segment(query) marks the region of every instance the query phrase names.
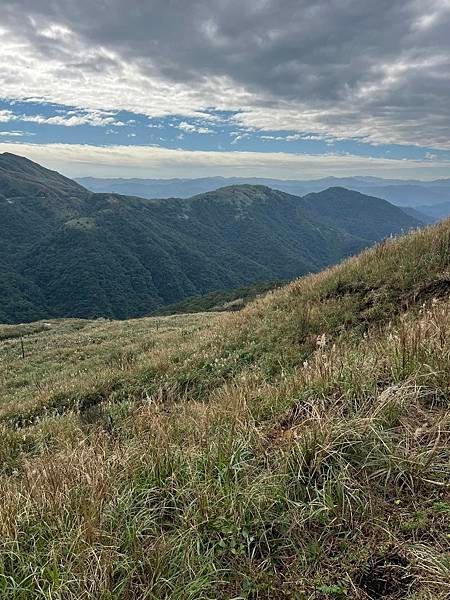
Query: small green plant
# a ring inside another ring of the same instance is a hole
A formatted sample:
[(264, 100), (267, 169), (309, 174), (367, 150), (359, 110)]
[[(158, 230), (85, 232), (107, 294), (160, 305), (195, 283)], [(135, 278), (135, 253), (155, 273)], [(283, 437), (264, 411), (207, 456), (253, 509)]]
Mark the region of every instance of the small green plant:
[(317, 591), (322, 594), (324, 594), (326, 598), (334, 598), (340, 600), (348, 598), (348, 595), (345, 587), (337, 584), (330, 585), (320, 585)]

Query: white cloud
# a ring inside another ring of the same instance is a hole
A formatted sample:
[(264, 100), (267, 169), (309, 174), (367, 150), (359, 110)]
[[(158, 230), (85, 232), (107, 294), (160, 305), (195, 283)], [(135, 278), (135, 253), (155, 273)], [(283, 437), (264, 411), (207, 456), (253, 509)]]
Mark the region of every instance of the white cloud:
[(115, 52), (98, 46), (88, 46), (80, 36), (73, 35), (70, 40), (61, 45), (60, 51), (48, 56), (19, 32), (0, 28), (1, 96), (7, 99), (45, 101), (92, 111), (116, 111), (124, 110), (153, 117), (176, 115), (207, 118), (206, 108), (212, 106), (225, 109), (233, 108), (237, 110), (240, 106), (248, 104), (246, 99), (252, 96), (241, 86), (237, 86), (226, 76), (211, 77), (203, 85), (194, 87), (183, 83), (176, 83), (160, 76), (150, 63), (146, 63), (144, 70), (139, 63), (130, 63)]
[(184, 132), (190, 133), (209, 134), (216, 133), (211, 129), (207, 127), (195, 125), (184, 121), (179, 123), (176, 127)]
[(298, 134), (282, 135), (276, 135), (278, 136), (270, 135), (260, 135), (261, 139), (265, 140), (278, 141), (285, 141), (289, 142), (302, 140), (311, 141), (323, 141), (330, 142), (333, 140), (322, 135), (315, 135), (296, 133)]
[(0, 123), (7, 123), (13, 121), (15, 116), (13, 112), (9, 110), (0, 110)]
[(415, 178), (431, 179), (441, 177), (450, 177), (450, 161), (425, 159), (421, 160), (401, 160), (329, 153), (320, 155), (264, 152), (217, 152), (178, 150), (149, 146), (93, 146), (89, 145), (4, 143), (0, 143), (0, 152), (6, 151), (25, 156), (50, 168), (55, 169), (71, 177), (83, 176), (128, 177), (170, 177), (177, 176), (196, 177), (216, 175), (249, 177), (254, 176), (301, 179), (327, 176), (374, 175), (382, 177)]
[(22, 131), (0, 131), (0, 136), (3, 137), (23, 137), (27, 136), (34, 135), (34, 134)]
[(232, 145), (234, 145), (238, 142), (243, 139), (249, 138), (250, 136), (250, 134), (245, 132), (233, 132), (230, 134), (233, 138), (233, 140), (231, 142)]
[[(68, 110), (62, 114), (53, 116), (18, 114), (10, 110), (0, 110), (0, 122), (10, 122), (17, 121), (33, 123), (41, 125), (56, 125), (69, 127), (73, 127), (83, 125), (88, 125), (96, 127), (101, 127), (112, 126), (121, 127), (127, 124), (117, 120), (109, 114), (99, 111), (81, 112)], [(58, 112), (62, 112), (60, 109)]]
[(194, 132), (196, 131), (196, 127), (193, 125), (186, 122), (182, 122), (176, 127), (179, 129), (186, 132)]

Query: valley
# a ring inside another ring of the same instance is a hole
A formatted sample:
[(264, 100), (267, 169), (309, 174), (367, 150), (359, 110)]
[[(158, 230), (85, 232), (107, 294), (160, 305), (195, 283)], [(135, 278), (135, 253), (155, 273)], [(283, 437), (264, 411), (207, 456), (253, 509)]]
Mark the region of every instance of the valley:
[(141, 198), (102, 193), (94, 194), (65, 177), (18, 156), (3, 153), (0, 157), (0, 284), (5, 293), (0, 296), (0, 322), (15, 323), (53, 318), (91, 318), (102, 317), (120, 319), (148, 315), (164, 306), (180, 302), (190, 297), (246, 286), (257, 282), (292, 279), (321, 269), (355, 253), (381, 239), (422, 226), (423, 222), (383, 200), (341, 188), (330, 188), (322, 192), (300, 197), (266, 187), (246, 185), (226, 187), (187, 199), (146, 200)]

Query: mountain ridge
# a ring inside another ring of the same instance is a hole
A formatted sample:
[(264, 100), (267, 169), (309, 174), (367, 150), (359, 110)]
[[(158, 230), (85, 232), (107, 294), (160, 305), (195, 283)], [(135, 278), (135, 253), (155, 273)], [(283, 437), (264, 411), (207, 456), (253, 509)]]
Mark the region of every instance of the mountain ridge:
[[(0, 321), (13, 322), (55, 317), (103, 317), (122, 318), (147, 314), (167, 304), (177, 303), (191, 296), (248, 285), (256, 281), (291, 279), (322, 268), (356, 252), (384, 237), (419, 226), (420, 222), (382, 200), (366, 197), (344, 190), (337, 190), (316, 198), (316, 203), (322, 198), (321, 211), (314, 210), (311, 201), (263, 186), (235, 186), (223, 188), (187, 199), (175, 198), (151, 200), (108, 193), (92, 193), (67, 179), (26, 160), (2, 156), (0, 165), (13, 162), (13, 168), (0, 172), (0, 237), (0, 276), (5, 292), (0, 299)], [(333, 207), (339, 196), (347, 196), (347, 215)], [(7, 198), (12, 179), (17, 196)], [(358, 198), (358, 210), (351, 212)], [(367, 227), (368, 215), (373, 230)]]
[(382, 198), (398, 206), (416, 208), (420, 206), (428, 217), (437, 218), (431, 212), (427, 213), (427, 206), (441, 203), (450, 202), (450, 179), (441, 179), (429, 181), (423, 180), (406, 180), (386, 179), (369, 176), (343, 177), (327, 177), (309, 180), (258, 178), (233, 178), (219, 177), (157, 179), (121, 178), (101, 178), (87, 177), (76, 180), (92, 191), (99, 192), (113, 191), (124, 194), (136, 194), (146, 198), (163, 198), (172, 196), (189, 197), (198, 193), (205, 193), (213, 190), (220, 186), (247, 184), (266, 185), (274, 189), (300, 196), (338, 186), (364, 193), (370, 196)]
[[(11, 198), (11, 191), (23, 191), (25, 185), (28, 192), (41, 193), (50, 193), (55, 191), (59, 194), (68, 194), (72, 193), (77, 194), (86, 195), (88, 190), (73, 180), (66, 177), (55, 171), (46, 168), (24, 157), (7, 152), (0, 154), (0, 189), (4, 190), (2, 194), (6, 191)], [(7, 182), (13, 183), (20, 177), (21, 188), (11, 187), (8, 191)]]

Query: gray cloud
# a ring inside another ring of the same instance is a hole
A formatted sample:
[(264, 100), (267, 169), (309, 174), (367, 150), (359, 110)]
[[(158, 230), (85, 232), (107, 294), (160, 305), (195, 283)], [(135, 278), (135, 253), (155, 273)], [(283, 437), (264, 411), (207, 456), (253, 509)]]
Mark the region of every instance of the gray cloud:
[[(237, 122), (263, 129), (287, 129), (340, 137), (359, 137), (371, 142), (407, 143), (440, 148), (450, 148), (450, 0), (252, 0), (127, 0), (77, 0), (5, 0), (2, 4), (2, 26), (31, 46), (42, 61), (55, 61), (64, 77), (125, 77), (129, 68), (150, 82), (152, 92), (164, 83), (168, 113), (180, 113), (184, 101), (199, 110), (212, 106), (242, 110)], [(157, 101), (151, 96), (136, 108), (152, 115), (152, 103)], [(177, 86), (180, 99), (171, 105), (170, 86)]]

